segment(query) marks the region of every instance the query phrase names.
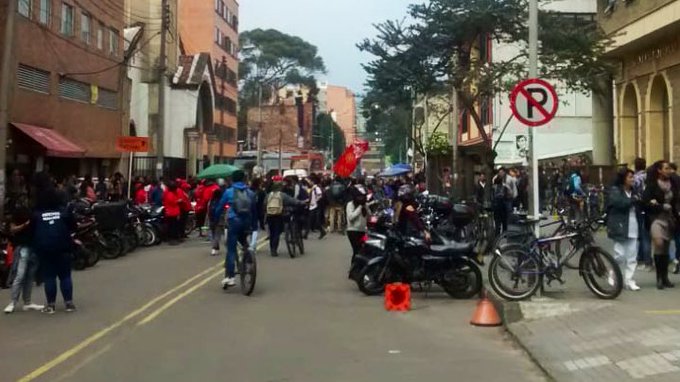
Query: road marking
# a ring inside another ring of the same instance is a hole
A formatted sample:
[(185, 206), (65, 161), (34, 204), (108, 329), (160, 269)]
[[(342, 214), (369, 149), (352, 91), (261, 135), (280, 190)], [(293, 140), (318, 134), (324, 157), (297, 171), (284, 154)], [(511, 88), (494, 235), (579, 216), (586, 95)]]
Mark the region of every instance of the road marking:
[[(184, 298), (199, 289), (206, 284), (219, 275), (224, 271), (222, 269), (216, 273), (209, 276), (199, 283), (195, 285), (187, 290), (181, 293), (166, 303), (137, 323), (137, 326), (142, 326), (152, 321), (153, 320), (165, 311)], [(262, 242), (257, 247), (257, 251), (263, 247), (268, 243)]]
[(680, 314), (680, 310), (676, 309), (674, 310), (651, 310), (645, 311), (646, 314), (659, 315), (678, 315)]
[[(181, 284), (156, 297), (141, 307), (130, 313), (120, 320), (92, 335), (55, 358), (39, 367), (30, 373), (19, 379), (18, 382), (28, 382), (32, 381), (46, 373), (55, 367), (63, 363), (79, 353), (94, 343), (142, 313), (160, 301), (182, 289), (196, 280), (215, 270), (216, 268), (225, 266), (223, 261), (209, 268), (190, 278)], [(256, 248), (259, 249), (265, 245), (267, 239), (263, 239), (261, 244)], [(201, 285), (203, 285), (208, 282), (204, 280)], [(214, 275), (207, 279), (210, 280)]]

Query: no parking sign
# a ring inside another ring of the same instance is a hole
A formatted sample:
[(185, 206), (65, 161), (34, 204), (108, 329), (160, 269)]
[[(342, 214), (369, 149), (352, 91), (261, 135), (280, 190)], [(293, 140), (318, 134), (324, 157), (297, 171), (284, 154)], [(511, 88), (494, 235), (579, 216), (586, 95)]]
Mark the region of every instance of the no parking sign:
[(555, 116), (558, 109), (558, 99), (557, 94), (552, 86), (547, 82), (541, 79), (529, 79), (519, 83), (513, 90), (510, 97), (512, 113), (521, 122), (529, 126), (535, 127), (544, 125), (551, 121)]

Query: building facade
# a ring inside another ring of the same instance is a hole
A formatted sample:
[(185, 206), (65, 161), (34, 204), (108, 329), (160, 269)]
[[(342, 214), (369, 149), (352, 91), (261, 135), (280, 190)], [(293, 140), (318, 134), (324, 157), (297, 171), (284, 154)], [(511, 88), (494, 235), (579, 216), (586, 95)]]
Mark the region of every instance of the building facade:
[[(10, 112), (7, 154), (8, 169), (17, 168), (27, 172), (48, 170), (56, 175), (79, 174), (110, 174), (118, 169), (120, 154), (115, 151), (115, 138), (128, 132), (127, 113), (122, 90), (125, 70), (122, 33), (125, 21), (123, 0), (100, 1), (92, 0), (8, 0), (18, 2), (14, 34), (9, 108)], [(7, 13), (7, 0), (0, 5), (0, 25), (5, 25)], [(4, 26), (0, 32), (0, 42), (5, 40)]]
[(206, 143), (217, 158), (216, 161), (223, 161), (236, 157), (237, 151), (238, 56), (239, 48), (238, 44), (239, 10), (239, 3), (235, 0), (194, 0), (192, 1), (181, 1), (179, 5), (179, 34), (184, 52), (188, 54), (209, 53), (212, 59), (212, 64), (215, 69), (215, 104), (213, 112), (214, 132)]
[(318, 90), (324, 94), (320, 97), (325, 105), (319, 109), (325, 108), (334, 120), (341, 128), (345, 136), (345, 140), (347, 144), (353, 142), (356, 135), (357, 112), (356, 105), (356, 99), (354, 93), (347, 88), (333, 85), (326, 85)]
[(598, 3), (598, 16), (601, 27), (614, 40), (606, 56), (616, 63), (613, 97), (615, 121), (614, 138), (616, 151), (615, 156), (618, 163), (631, 165), (636, 157), (646, 158), (648, 163), (661, 159), (673, 161), (680, 158), (680, 116), (680, 0), (629, 0), (623, 1)]

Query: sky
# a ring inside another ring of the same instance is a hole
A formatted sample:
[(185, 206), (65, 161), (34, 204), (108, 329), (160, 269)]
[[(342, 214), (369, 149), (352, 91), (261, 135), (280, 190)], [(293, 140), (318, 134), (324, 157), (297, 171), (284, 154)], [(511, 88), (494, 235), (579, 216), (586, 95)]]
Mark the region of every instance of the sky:
[(373, 24), (390, 19), (400, 19), (405, 18), (408, 4), (417, 2), (413, 0), (240, 0), (239, 29), (243, 31), (257, 28), (268, 29), (273, 28), (285, 33), (298, 36), (318, 47), (320, 56), (324, 59), (328, 72), (325, 76), (321, 75), (320, 79), (326, 79), (331, 85), (345, 86), (357, 93), (362, 93), (366, 75), (361, 64), (370, 60), (371, 56), (360, 52), (355, 45), (366, 37), (373, 37), (377, 34)]

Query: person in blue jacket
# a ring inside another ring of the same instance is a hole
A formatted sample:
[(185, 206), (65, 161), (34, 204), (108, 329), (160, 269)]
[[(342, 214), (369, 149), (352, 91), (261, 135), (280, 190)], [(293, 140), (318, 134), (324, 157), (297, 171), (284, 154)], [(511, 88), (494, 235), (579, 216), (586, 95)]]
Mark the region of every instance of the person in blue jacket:
[(233, 184), (224, 193), (221, 199), (213, 208), (213, 214), (217, 215), (218, 212), (223, 210), (228, 204), (227, 221), (228, 226), (226, 243), (227, 249), (227, 254), (225, 264), (225, 277), (222, 282), (223, 288), (227, 288), (235, 285), (235, 261), (237, 253), (237, 246), (240, 241), (244, 245), (248, 245), (247, 238), (250, 233), (256, 231), (258, 222), (257, 215), (257, 210), (256, 195), (248, 186), (245, 182), (245, 172), (238, 170), (232, 176)]

